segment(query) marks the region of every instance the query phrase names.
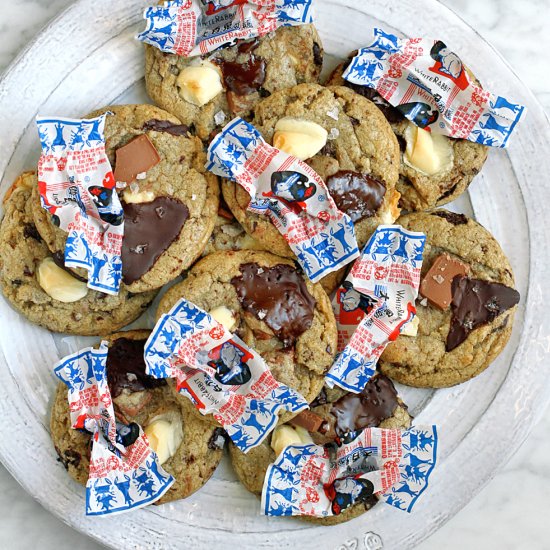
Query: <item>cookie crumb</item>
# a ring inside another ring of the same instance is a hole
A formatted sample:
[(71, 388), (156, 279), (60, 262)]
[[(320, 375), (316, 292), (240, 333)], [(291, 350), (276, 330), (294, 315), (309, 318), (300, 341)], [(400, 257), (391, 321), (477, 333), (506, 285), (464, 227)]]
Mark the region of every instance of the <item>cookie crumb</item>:
[(214, 120), (216, 124), (217, 125), (221, 125), (225, 122), (226, 118), (226, 116), (224, 112), (222, 111), (218, 111), (214, 116)]

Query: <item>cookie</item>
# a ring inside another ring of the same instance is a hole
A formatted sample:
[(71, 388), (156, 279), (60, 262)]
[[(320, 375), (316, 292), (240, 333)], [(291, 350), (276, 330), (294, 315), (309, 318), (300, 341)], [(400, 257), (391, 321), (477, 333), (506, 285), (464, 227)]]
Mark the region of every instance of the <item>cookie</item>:
[[(311, 411), (321, 422), (318, 429), (308, 422), (299, 422), (304, 413), (290, 421), (289, 425), (298, 425), (308, 430), (310, 438), (318, 445), (324, 445), (333, 442), (337, 436), (353, 430), (358, 430), (369, 427), (379, 427), (389, 429), (401, 428), (405, 429), (410, 426), (411, 418), (390, 379), (382, 375), (375, 375), (360, 394), (354, 394), (338, 388), (324, 388), (321, 394), (311, 405)], [(257, 495), (261, 495), (266, 471), (269, 465), (275, 461), (277, 456), (272, 446), (277, 447), (277, 443), (272, 440), (279, 435), (274, 431), (257, 447), (245, 454), (231, 443), (229, 447), (232, 464), (239, 479), (248, 490)], [(378, 502), (375, 496), (365, 502), (355, 504), (338, 515), (325, 518), (299, 517), (305, 520), (324, 525), (335, 525), (355, 518), (372, 508)]]
[[(338, 207), (352, 218), (359, 247), (363, 246), (377, 226), (382, 223), (392, 223), (399, 214), (396, 205), (398, 197), (395, 187), (398, 178), (399, 146), (390, 126), (373, 103), (344, 87), (325, 88), (315, 84), (304, 84), (275, 93), (257, 105), (253, 123), (268, 143), (274, 144), (281, 120), (290, 121), (293, 134), (312, 131), (328, 134), (328, 138), (319, 152), (305, 160), (324, 180)], [(227, 180), (222, 182), (223, 196), (230, 209), (249, 235), (262, 244), (266, 250), (285, 257), (293, 257), (290, 247), (268, 217), (246, 211), (250, 201), (248, 193), (238, 184)], [(305, 136), (301, 143), (309, 144), (312, 140)], [(296, 123), (305, 125), (302, 131)]]
[[(146, 376), (142, 350), (150, 331), (141, 330), (117, 333), (107, 338), (109, 345), (107, 364), (107, 376), (117, 420), (125, 424), (138, 423), (148, 435), (150, 443), (157, 453), (163, 468), (177, 480), (168, 491), (156, 504), (160, 504), (187, 497), (202, 487), (213, 474), (223, 455), (223, 438), (218, 430), (194, 415), (188, 414), (179, 406), (165, 380)], [(60, 461), (74, 480), (85, 486), (88, 477), (91, 442), (91, 434), (71, 428), (71, 424), (66, 384), (59, 383), (51, 414), (50, 427), (51, 437)], [(167, 431), (160, 432), (152, 427), (160, 419), (165, 427), (169, 426)], [(165, 446), (163, 437), (170, 438), (170, 444)]]
[[(337, 336), (334, 316), (328, 296), (319, 284), (313, 284), (297, 269), (292, 261), (261, 251), (241, 250), (214, 253), (201, 260), (189, 271), (185, 280), (169, 289), (160, 302), (157, 312), (157, 318), (168, 312), (180, 298), (184, 298), (207, 312), (211, 312), (220, 307), (226, 308), (234, 323), (230, 330), (261, 355), (277, 380), (301, 393), (309, 403), (319, 394), (324, 382), (324, 376), (332, 364), (336, 349)], [(186, 406), (195, 410), (188, 398), (179, 396)], [(290, 418), (293, 413), (283, 412), (282, 418)], [(205, 415), (212, 422), (217, 423), (211, 415)]]
[(290, 27), (281, 27), (268, 35), (221, 48), (207, 56), (188, 58), (162, 52), (154, 47), (145, 45), (145, 77), (148, 94), (161, 107), (172, 113), (192, 128), (201, 139), (206, 140), (226, 122), (237, 116), (247, 119), (251, 117), (255, 106), (261, 99), (275, 92), (301, 83), (318, 81), (323, 61), (323, 52), (320, 39), (314, 26), (310, 24)]
[[(203, 257), (215, 252), (231, 250), (235, 251), (240, 250), (264, 250), (264, 246), (247, 234), (243, 227), (227, 209), (220, 209), (218, 215), (214, 229), (203, 253)], [(319, 282), (325, 291), (329, 295), (337, 288), (344, 277), (347, 266), (323, 277)]]
[[(218, 209), (219, 189), (217, 177), (205, 170), (204, 165), (206, 160), (201, 141), (189, 135), (186, 127), (170, 114), (150, 105), (112, 106), (92, 113), (87, 117), (95, 117), (109, 110), (115, 115), (106, 117), (105, 127), (106, 151), (118, 182), (124, 181), (127, 186), (116, 184), (125, 212), (125, 234), (122, 251), (123, 280), (130, 292), (142, 292), (158, 288), (177, 277), (200, 256), (213, 230)], [(53, 252), (64, 252), (66, 233), (53, 224), (50, 214), (41, 207), (39, 192), (36, 188), (33, 193), (33, 213), (37, 229)], [(143, 164), (149, 155), (159, 160), (145, 171), (150, 164)]]
[(0, 228), (0, 285), (4, 296), (10, 304), (30, 321), (43, 326), (54, 332), (63, 332), (72, 334), (93, 335), (115, 331), (139, 317), (157, 295), (155, 291), (137, 294), (132, 293), (123, 284), (118, 295), (108, 295), (86, 288), (86, 280), (80, 280), (63, 267), (63, 257), (52, 254), (38, 232), (33, 220), (31, 197), (32, 190), (38, 186), (35, 172), (25, 172), (16, 181), (4, 201), (5, 213)]
[(488, 147), (467, 140), (441, 137), (441, 148), (445, 161), (441, 163), (439, 169), (432, 167), (427, 171), (408, 160), (407, 148), (413, 149), (416, 132), (414, 125), (403, 116), (400, 111), (384, 100), (374, 89), (349, 83), (342, 76), (355, 52), (348, 60), (337, 67), (329, 78), (328, 85), (343, 85), (372, 101), (376, 104), (387, 119), (399, 141), (401, 158), (398, 181), (396, 187), (401, 195), (399, 206), (410, 211), (424, 210), (451, 202), (465, 192), (473, 179), (480, 171), (487, 157)]
[[(404, 215), (397, 222), (407, 229), (425, 233), (427, 238), (423, 256), (420, 293), (416, 303), (418, 323), (417, 334), (413, 336), (401, 335), (387, 346), (379, 362), (379, 370), (396, 381), (410, 386), (435, 388), (452, 386), (470, 379), (485, 370), (504, 348), (511, 335), (515, 307), (508, 307), (519, 299), (519, 294), (513, 290), (514, 278), (510, 264), (494, 237), (479, 224), (463, 215), (441, 210)], [(473, 299), (480, 304), (479, 312), (472, 309), (467, 299)], [(490, 284), (475, 283), (471, 281), (482, 281)]]

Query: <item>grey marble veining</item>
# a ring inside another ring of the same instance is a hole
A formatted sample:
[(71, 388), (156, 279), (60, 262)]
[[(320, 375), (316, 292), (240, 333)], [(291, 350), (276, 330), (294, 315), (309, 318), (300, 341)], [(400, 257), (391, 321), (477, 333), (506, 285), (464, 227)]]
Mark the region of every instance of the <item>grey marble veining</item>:
[[(539, 411), (543, 417), (516, 455), (466, 507), (429, 539), (420, 545), (419, 550), (462, 550), (466, 549), (503, 550), (545, 550), (549, 548), (547, 496), (550, 490), (550, 477), (548, 458), (550, 454), (550, 414)], [(442, 0), (496, 47), (527, 86), (531, 88), (546, 109), (550, 114), (550, 0), (525, 0), (521, 2), (510, 0)], [(4, 468), (0, 465), (0, 548), (55, 550), (62, 548), (97, 550), (100, 546), (65, 525), (35, 502), (17, 483)], [(0, 22), (0, 72), (4, 70), (17, 54), (49, 20), (73, 2), (69, 0), (5, 0), (1, 3)]]

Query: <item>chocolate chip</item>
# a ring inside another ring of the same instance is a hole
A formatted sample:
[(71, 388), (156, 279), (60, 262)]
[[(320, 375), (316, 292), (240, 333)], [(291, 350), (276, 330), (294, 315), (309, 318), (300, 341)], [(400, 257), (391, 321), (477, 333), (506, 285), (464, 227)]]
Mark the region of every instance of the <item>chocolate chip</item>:
[(374, 216), (381, 205), (386, 191), (386, 187), (384, 183), (369, 175), (347, 170), (340, 171), (327, 178), (326, 183), (327, 187), (339, 210), (346, 213), (354, 223), (365, 218)]
[(322, 66), (323, 64), (323, 54), (321, 46), (316, 42), (314, 42), (313, 45), (313, 55), (314, 63), (318, 66)]
[(260, 97), (265, 98), (270, 96), (271, 94), (272, 93), (262, 87), (261, 86), (258, 90)]
[(66, 450), (62, 454), (56, 446), (56, 450), (58, 454), (58, 460), (62, 463), (66, 470), (68, 470), (69, 466), (73, 466), (74, 468), (78, 468), (81, 460), (81, 455), (77, 452), (71, 449)]
[(451, 351), (464, 342), (470, 333), (475, 329), (490, 323), (499, 315), (515, 306), (520, 301), (520, 295), (516, 290), (499, 283), (494, 283), (472, 278), (457, 276), (452, 280), (452, 301), (451, 305), (452, 313), (449, 332), (446, 343), (446, 351)]
[(152, 119), (145, 122), (142, 127), (142, 130), (147, 131), (149, 130), (168, 133), (175, 136), (189, 136), (189, 128), (187, 125), (179, 124), (175, 124), (166, 120)]
[(24, 225), (23, 234), (25, 238), (31, 238), (39, 242), (42, 242), (42, 239), (35, 225), (33, 224), (28, 223)]
[(64, 253), (60, 251), (58, 251), (52, 254), (52, 258), (55, 264), (59, 267), (64, 270), (77, 280), (87, 283), (87, 279), (79, 275), (65, 266)]
[(333, 141), (327, 141), (327, 142), (320, 151), (319, 154), (327, 156), (332, 157), (334, 158), (336, 154), (336, 149), (335, 142)]
[(450, 196), (455, 192), (458, 185), (458, 181), (457, 183), (452, 186), (452, 187), (442, 194), (440, 196), (438, 200), (439, 201), (446, 198)]
[(310, 407), (312, 408), (323, 405), (327, 403), (327, 396), (325, 387), (323, 387), (321, 391), (317, 397), (311, 402)]
[(286, 347), (292, 346), (298, 337), (311, 327), (313, 319), (316, 302), (309, 292), (303, 279), (293, 267), (285, 264), (279, 264), (272, 267), (262, 267), (255, 263), (248, 263), (240, 265), (241, 276), (232, 278), (231, 282), (235, 288), (239, 301), (244, 309), (269, 326)]
[(118, 338), (109, 346), (107, 358), (107, 376), (108, 384), (112, 397), (116, 399), (125, 389), (133, 393), (166, 385), (166, 380), (153, 378), (145, 373), (144, 350), (145, 340), (133, 340), (126, 338)]
[(437, 216), (446, 220), (453, 225), (460, 225), (467, 224), (468, 219), (465, 215), (452, 212), (444, 210), (439, 210), (431, 213), (432, 215)]

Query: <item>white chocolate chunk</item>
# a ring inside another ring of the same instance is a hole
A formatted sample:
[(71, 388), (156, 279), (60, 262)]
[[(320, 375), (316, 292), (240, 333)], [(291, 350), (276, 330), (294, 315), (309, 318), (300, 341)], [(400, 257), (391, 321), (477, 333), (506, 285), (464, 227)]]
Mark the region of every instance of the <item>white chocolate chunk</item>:
[(275, 126), (275, 133), (273, 137), (273, 146), (301, 160), (305, 160), (314, 156), (325, 146), (328, 138), (328, 134), (326, 130), (316, 123), (307, 120), (291, 118), (283, 118), (278, 121)]
[(156, 452), (161, 465), (174, 456), (181, 444), (183, 439), (183, 428), (180, 416), (176, 413), (168, 414), (157, 416), (143, 429), (145, 433), (152, 449)]
[(142, 203), (152, 202), (155, 198), (155, 194), (153, 192), (145, 190), (144, 191), (134, 190), (130, 187), (129, 187), (124, 190), (122, 194), (124, 202), (128, 204), (133, 203), (135, 204)]
[(212, 317), (218, 322), (224, 326), (229, 332), (235, 327), (236, 323), (236, 318), (234, 314), (231, 310), (224, 306), (220, 306), (215, 308), (209, 312)]
[(444, 172), (452, 168), (454, 156), (452, 141), (447, 137), (440, 134), (435, 134), (419, 128), (415, 124), (409, 123), (404, 133), (406, 144), (406, 150), (403, 158), (405, 163), (421, 173), (425, 175), (432, 176), (438, 173)]
[(407, 336), (414, 337), (417, 335), (419, 324), (419, 320), (418, 316), (415, 316), (413, 320), (405, 326), (405, 328), (399, 333), (403, 336)]
[(287, 446), (294, 445), (302, 445), (312, 443), (314, 442), (305, 428), (301, 427), (296, 427), (284, 424), (276, 427), (273, 433), (271, 441), (271, 446), (278, 457)]
[(38, 282), (44, 291), (55, 300), (66, 303), (76, 302), (86, 296), (88, 289), (86, 283), (71, 276), (67, 271), (56, 265), (54, 261), (51, 257), (46, 257), (40, 264), (37, 270), (37, 278)]
[(223, 88), (220, 71), (217, 66), (208, 61), (203, 61), (199, 66), (189, 66), (182, 70), (177, 78), (177, 84), (179, 88), (179, 92), (184, 100), (197, 106), (203, 106), (209, 102), (224, 90)]

